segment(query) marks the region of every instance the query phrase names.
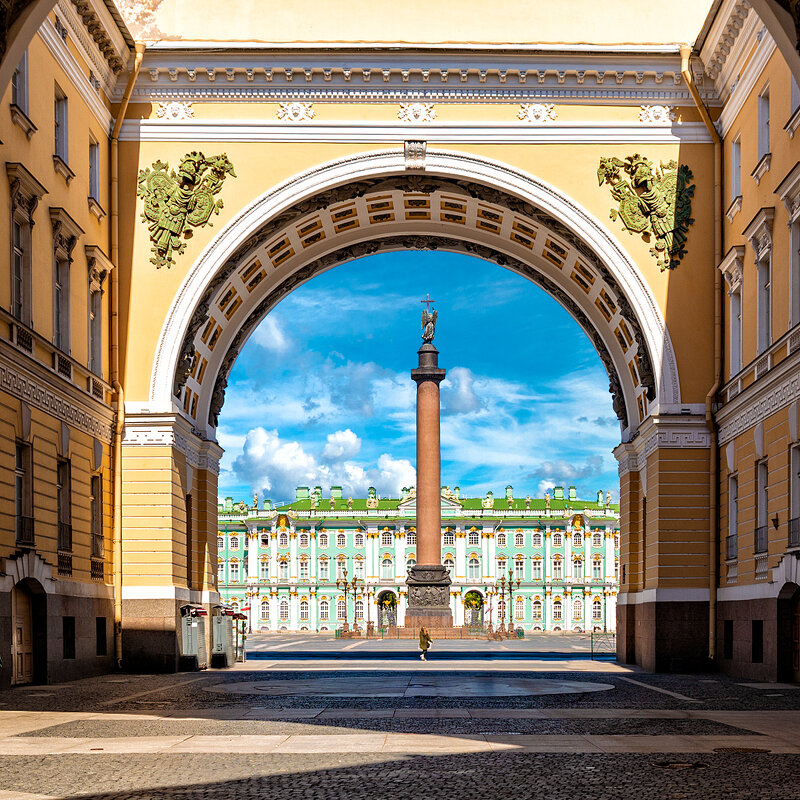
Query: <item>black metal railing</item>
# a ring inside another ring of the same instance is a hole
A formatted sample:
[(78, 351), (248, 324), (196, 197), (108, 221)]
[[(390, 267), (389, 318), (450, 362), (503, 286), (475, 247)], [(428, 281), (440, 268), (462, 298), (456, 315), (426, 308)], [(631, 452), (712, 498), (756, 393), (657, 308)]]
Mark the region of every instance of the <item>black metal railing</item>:
[(34, 517), (18, 515), (16, 518), (16, 542), (17, 546), (29, 547), (33, 547), (35, 543), (34, 530)]
[(754, 543), (754, 552), (757, 554), (767, 552), (768, 546), (768, 526), (765, 525), (757, 527), (755, 530)]
[(789, 520), (788, 547), (800, 547), (800, 517), (796, 517)]
[(57, 556), (58, 570), (58, 575), (68, 576), (72, 576), (72, 554), (68, 553), (58, 552)]
[(104, 560), (96, 558), (91, 558), (91, 580), (98, 580), (102, 581), (104, 578)]
[(738, 538), (737, 534), (731, 534), (726, 537), (726, 560), (735, 560), (738, 556)]

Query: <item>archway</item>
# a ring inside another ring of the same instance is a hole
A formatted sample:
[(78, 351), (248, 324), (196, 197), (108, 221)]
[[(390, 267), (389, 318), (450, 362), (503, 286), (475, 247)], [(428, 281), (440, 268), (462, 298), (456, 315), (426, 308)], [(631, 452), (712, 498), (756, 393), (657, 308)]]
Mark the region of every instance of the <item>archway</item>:
[(392, 591), (387, 590), (380, 593), (377, 598), (378, 616), (378, 624), (379, 628), (384, 628), (395, 627), (397, 624), (397, 595)]
[(465, 625), (471, 628), (482, 628), (484, 623), (484, 599), (481, 593), (476, 590), (469, 590), (464, 597), (464, 617)]

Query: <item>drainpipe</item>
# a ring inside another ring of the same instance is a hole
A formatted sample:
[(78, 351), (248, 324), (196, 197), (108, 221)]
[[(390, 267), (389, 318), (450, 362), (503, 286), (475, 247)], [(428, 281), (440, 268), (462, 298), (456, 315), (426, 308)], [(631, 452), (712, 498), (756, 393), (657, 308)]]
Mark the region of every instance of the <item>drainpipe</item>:
[(691, 47), (687, 45), (680, 45), (681, 73), (704, 123), (714, 143), (714, 382), (705, 399), (705, 418), (710, 436), (709, 465), (709, 494), (710, 506), (708, 540), (709, 554), (709, 609), (708, 654), (711, 661), (716, 659), (717, 598), (719, 554), (718, 508), (719, 504), (718, 463), (718, 438), (713, 406), (714, 401), (722, 380), (722, 277), (718, 268), (722, 258), (722, 140), (696, 87), (690, 67)]
[(110, 382), (114, 391), (116, 406), (112, 459), (113, 483), (113, 527), (112, 531), (114, 562), (113, 574), (114, 594), (114, 632), (116, 665), (120, 669), (122, 665), (122, 515), (121, 507), (122, 485), (122, 463), (121, 444), (124, 425), (124, 391), (120, 381), (119, 332), (119, 168), (118, 143), (121, 127), (143, 58), (145, 45), (137, 42), (134, 63), (117, 114), (110, 141), (110, 256), (113, 267), (111, 274), (111, 289)]

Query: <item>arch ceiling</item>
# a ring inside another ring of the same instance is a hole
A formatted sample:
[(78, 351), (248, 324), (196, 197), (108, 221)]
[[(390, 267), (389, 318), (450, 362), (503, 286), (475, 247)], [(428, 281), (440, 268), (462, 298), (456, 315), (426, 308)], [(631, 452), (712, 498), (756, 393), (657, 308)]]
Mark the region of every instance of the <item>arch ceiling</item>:
[(501, 164), (459, 154), (427, 153), (424, 171), (409, 169), (403, 153), (391, 152), (343, 159), (301, 175), (263, 196), (228, 225), (192, 268), (175, 299), (161, 336), (151, 383), (151, 402), (163, 410), (176, 409), (189, 418), (196, 430), (213, 439), (231, 368), (250, 334), (267, 313), (290, 292), (323, 271), (356, 258), (387, 250), (444, 250), (471, 254), (524, 276), (553, 296), (574, 318), (590, 338), (608, 373), (614, 408), (626, 441), (656, 404), (680, 403), (676, 364), (663, 319), (638, 271), (604, 228), (585, 211), (546, 185)]

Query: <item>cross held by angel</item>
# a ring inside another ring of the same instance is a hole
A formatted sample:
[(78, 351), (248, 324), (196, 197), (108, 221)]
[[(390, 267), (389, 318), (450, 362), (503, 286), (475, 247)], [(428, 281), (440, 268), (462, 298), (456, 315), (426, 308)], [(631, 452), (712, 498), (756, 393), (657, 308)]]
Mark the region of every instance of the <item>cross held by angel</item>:
[(438, 316), (437, 310), (430, 310), (429, 305), (435, 301), (429, 298), (429, 294), (426, 292), (426, 299), (419, 301), (427, 306), (422, 313), (422, 338), (424, 343), (431, 343), (435, 334), (435, 328)]

